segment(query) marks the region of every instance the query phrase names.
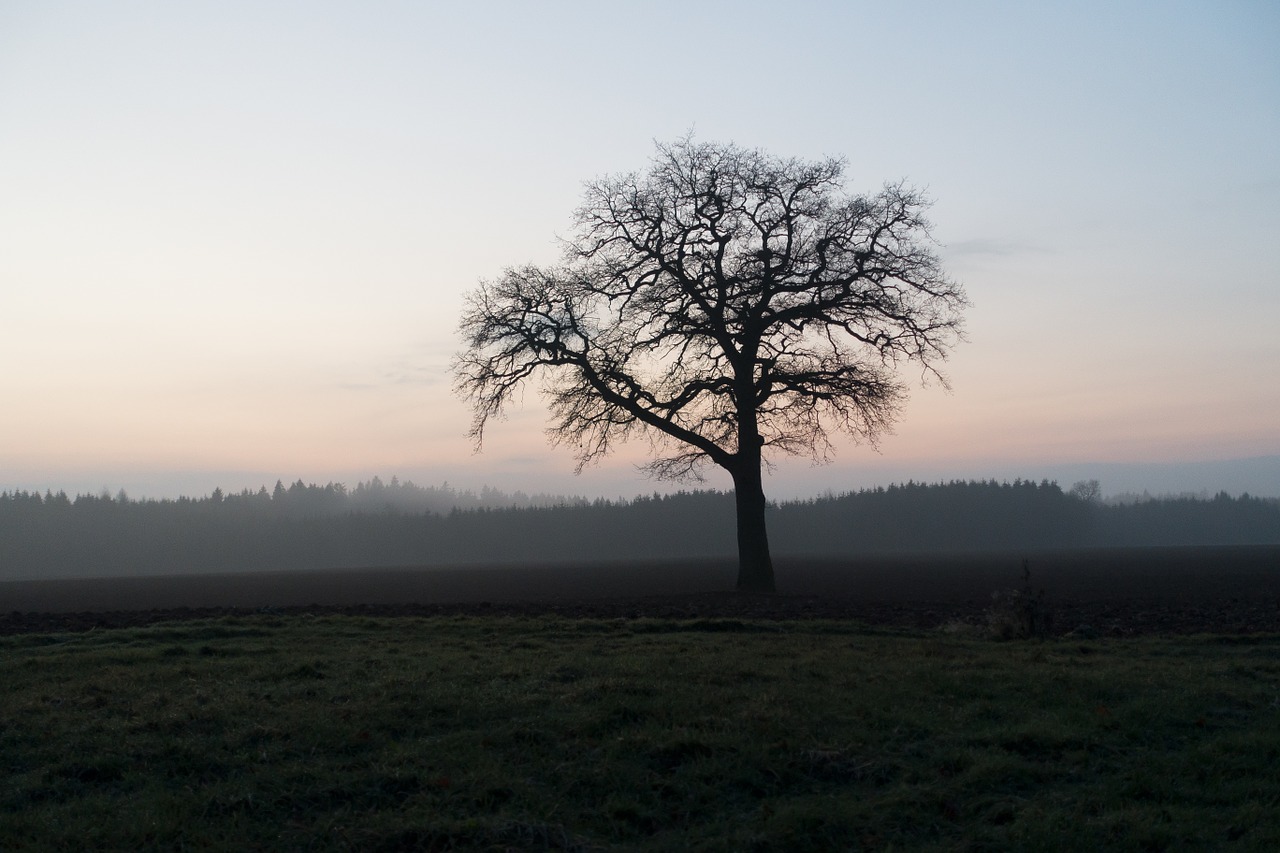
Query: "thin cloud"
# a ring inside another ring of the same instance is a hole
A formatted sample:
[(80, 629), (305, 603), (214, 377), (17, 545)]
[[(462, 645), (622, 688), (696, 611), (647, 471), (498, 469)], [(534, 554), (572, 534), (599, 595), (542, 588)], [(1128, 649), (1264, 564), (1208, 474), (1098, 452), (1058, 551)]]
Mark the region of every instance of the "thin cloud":
[(384, 371), (381, 376), (386, 384), (431, 387), (446, 383), (451, 378), (448, 369), (440, 365), (402, 365)]
[(1013, 240), (993, 238), (980, 238), (947, 243), (943, 248), (947, 256), (1010, 256), (1030, 254), (1041, 254), (1047, 252), (1046, 248), (1035, 244)]

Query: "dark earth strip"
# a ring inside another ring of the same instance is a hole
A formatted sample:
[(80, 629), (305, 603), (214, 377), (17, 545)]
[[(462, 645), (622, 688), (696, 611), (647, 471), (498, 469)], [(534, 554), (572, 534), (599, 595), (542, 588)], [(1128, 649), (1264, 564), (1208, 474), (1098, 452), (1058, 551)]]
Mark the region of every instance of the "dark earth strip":
[(848, 619), (874, 626), (931, 629), (987, 623), (996, 591), (1031, 590), (1052, 618), (1050, 632), (1098, 635), (1280, 632), (1280, 547), (1146, 548), (1016, 554), (900, 555), (856, 558), (778, 560), (784, 592), (774, 596), (732, 593), (733, 560), (658, 561), (606, 564), (328, 570), (319, 572), (261, 573), (0, 582), (0, 628), (0, 634), (83, 631), (147, 625), (158, 622), (259, 614), (341, 614), (367, 616), (522, 616), (550, 614), (570, 618), (750, 619), (755, 620)]
[[(271, 615), (288, 616), (336, 614), (369, 617), (477, 616), (496, 617), (549, 615), (588, 619), (729, 619), (772, 620), (831, 619), (852, 620), (876, 627), (935, 629), (958, 623), (984, 625), (991, 603), (986, 601), (873, 603), (847, 599), (752, 595), (723, 593), (571, 602), (473, 602), (446, 604), (316, 605), (275, 608), (197, 607), (100, 612), (36, 613), (14, 612), (0, 616), (0, 634), (77, 632), (144, 626), (156, 623), (233, 616)], [(1052, 621), (1051, 633), (1102, 636), (1209, 633), (1222, 634), (1280, 633), (1280, 602), (1228, 598), (1180, 604), (1157, 601), (1076, 602), (1056, 605), (1046, 602)]]

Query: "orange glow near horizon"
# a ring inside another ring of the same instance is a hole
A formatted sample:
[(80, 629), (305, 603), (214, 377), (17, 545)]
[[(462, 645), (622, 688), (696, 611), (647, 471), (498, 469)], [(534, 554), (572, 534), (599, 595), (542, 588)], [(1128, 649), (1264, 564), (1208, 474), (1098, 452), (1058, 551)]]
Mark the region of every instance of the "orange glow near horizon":
[[(146, 0), (124, 7), (60, 0), (4, 7), (0, 28), (0, 489), (133, 482), (168, 491), (277, 476), (321, 480), (398, 474), (610, 494), (654, 489), (632, 466), (648, 457), (643, 439), (575, 479), (571, 454), (548, 446), (536, 387), (475, 455), (465, 405), (451, 394), (449, 368), (464, 294), (512, 264), (556, 264), (585, 180), (646, 168), (654, 143), (689, 135), (804, 159), (845, 155), (850, 192), (867, 193), (898, 179), (927, 191), (939, 258), (968, 291), (967, 338), (945, 366), (955, 391), (914, 387), (898, 427), (874, 450), (843, 442), (831, 467), (780, 459), (775, 481), (796, 495), (862, 479), (1102, 464), (1165, 464), (1280, 456), (1280, 250), (1279, 74), (1274, 73), (1280, 6), (1079, 7), (1035, 3), (976, 22), (970, 9), (942, 4), (925, 17), (892, 5), (800, 4), (762, 29), (752, 13), (694, 5), (679, 14), (688, 31), (723, 34), (699, 55), (708, 68), (733, 69), (786, 43), (810, 46), (804, 58), (742, 87), (690, 79), (668, 16), (616, 4), (585, 14), (567, 5), (402, 4), (369, 11), (336, 5), (310, 10), (302, 39), (296, 9), (162, 3)], [(861, 86), (858, 110), (834, 109), (868, 68), (898, 68), (894, 86)], [(804, 121), (780, 121), (760, 104), (785, 104)], [(616, 56), (643, 51), (653, 62), (619, 64)], [(899, 46), (919, 45), (904, 67)]]

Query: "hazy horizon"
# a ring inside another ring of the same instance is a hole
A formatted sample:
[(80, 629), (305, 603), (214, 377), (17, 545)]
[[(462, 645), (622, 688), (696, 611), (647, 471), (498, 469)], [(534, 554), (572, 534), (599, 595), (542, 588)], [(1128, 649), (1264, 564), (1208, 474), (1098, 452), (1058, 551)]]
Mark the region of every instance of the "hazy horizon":
[[(768, 498), (777, 501), (798, 500), (912, 482), (932, 484), (954, 481), (1053, 481), (1065, 489), (1082, 480), (1098, 480), (1104, 498), (1148, 494), (1154, 497), (1227, 494), (1280, 499), (1280, 456), (1174, 464), (1095, 463), (1018, 467), (931, 469), (868, 469), (861, 476), (842, 481), (822, 467), (797, 475), (775, 477), (765, 483)], [(0, 492), (64, 492), (70, 496), (126, 493), (132, 499), (202, 498), (219, 489), (228, 494), (302, 482), (308, 485), (342, 484), (349, 488), (377, 479), (389, 484), (393, 478), (422, 487), (444, 487), (477, 494), (488, 487), (507, 494), (546, 495), (569, 498), (630, 499), (639, 496), (695, 489), (731, 490), (727, 478), (713, 476), (701, 483), (675, 483), (646, 480), (627, 470), (602, 472), (588, 482), (569, 473), (505, 482), (478, 481), (461, 468), (453, 470), (423, 469), (404, 471), (340, 472), (310, 476), (285, 472), (155, 472), (149, 475), (130, 475), (43, 483), (0, 480)]]
[[(467, 406), (451, 394), (449, 366), (463, 294), (511, 264), (553, 263), (586, 179), (646, 168), (655, 140), (730, 141), (786, 157), (845, 156), (851, 192), (872, 192), (900, 178), (927, 191), (942, 264), (968, 290), (967, 339), (944, 367), (954, 389), (916, 388), (897, 428), (877, 449), (841, 444), (832, 466), (782, 459), (764, 484), (769, 498), (787, 499), (916, 479), (1099, 479), (1105, 492), (1280, 494), (1280, 157), (1280, 7), (1262, 2), (1029, 5), (1003, 2), (883, 8), (871, 3), (744, 3), (369, 5), (94, 3), (53, 0), (0, 6), (0, 463), (0, 488), (172, 497), (292, 482), (347, 482), (395, 476), (422, 484), (614, 498), (677, 489), (636, 473), (644, 441), (574, 478), (571, 455), (544, 442), (545, 416), (535, 392), (472, 453)], [(725, 490), (729, 480), (713, 473), (705, 486)]]

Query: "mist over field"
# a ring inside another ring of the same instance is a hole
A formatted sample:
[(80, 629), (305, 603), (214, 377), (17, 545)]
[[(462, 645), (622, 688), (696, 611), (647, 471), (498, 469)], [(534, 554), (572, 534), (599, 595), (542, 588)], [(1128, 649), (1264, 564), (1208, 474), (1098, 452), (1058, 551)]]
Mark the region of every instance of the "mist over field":
[[(476, 493), (376, 479), (349, 489), (337, 484), (276, 483), (275, 488), (170, 500), (132, 500), (127, 495), (0, 492), (0, 580), (373, 567), (607, 562), (731, 557), (735, 550), (733, 494), (716, 491), (690, 491), (613, 500), (507, 494), (491, 489)], [(835, 557), (860, 555), (1210, 545), (1280, 544), (1280, 500), (1230, 495), (1103, 499), (1097, 481), (1081, 481), (1066, 489), (1050, 481), (914, 483), (770, 504), (770, 544), (778, 555)]]

